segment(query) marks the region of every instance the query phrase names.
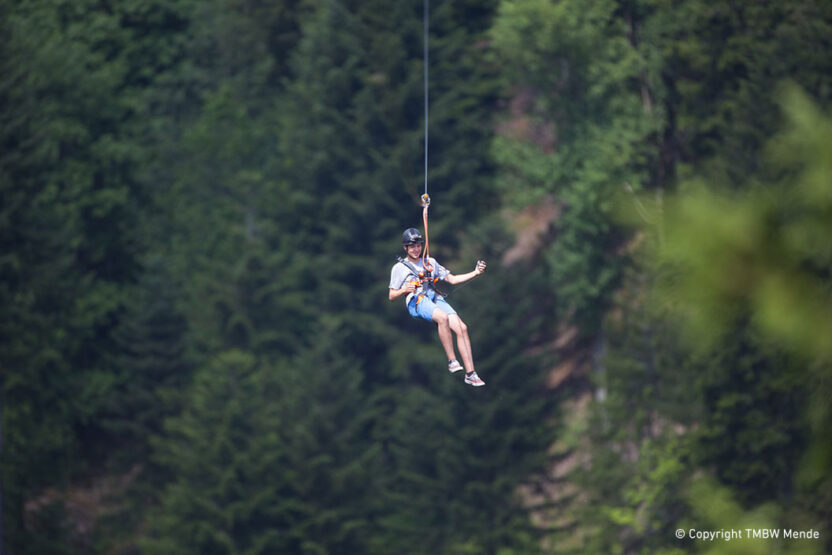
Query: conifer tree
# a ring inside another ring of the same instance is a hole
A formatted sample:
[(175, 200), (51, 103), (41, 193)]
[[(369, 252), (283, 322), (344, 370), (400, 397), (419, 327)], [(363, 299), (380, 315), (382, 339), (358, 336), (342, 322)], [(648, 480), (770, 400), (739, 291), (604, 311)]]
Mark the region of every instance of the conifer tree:
[(309, 329), (310, 311), (306, 291), (310, 282), (308, 264), (284, 215), (293, 211), (293, 206), (282, 198), (289, 185), (279, 176), (268, 171), (276, 165), (268, 148), (275, 140), (267, 113), (260, 122), (253, 122), (235, 101), (229, 89), (210, 97), (200, 121), (184, 137), (185, 157), (178, 169), (172, 198), (180, 203), (175, 213), (170, 213), (169, 219), (174, 239), (171, 255), (175, 272), (186, 280), (185, 309), (191, 322), (195, 344), (202, 353), (224, 348), (238, 348), (256, 352), (287, 356), (293, 354)]
[[(785, 501), (805, 510), (811, 505), (811, 519), (828, 513), (830, 457), (824, 423), (829, 421), (826, 399), (829, 368), (828, 319), (824, 308), (828, 303), (829, 250), (814, 240), (828, 225), (829, 183), (824, 179), (831, 126), (829, 116), (818, 110), (805, 94), (792, 89), (784, 96), (783, 107), (789, 125), (770, 142), (762, 165), (766, 176), (734, 199), (706, 189), (693, 189), (674, 201), (671, 215), (686, 213), (684, 218), (674, 218), (668, 226), (668, 246), (660, 252), (661, 260), (675, 270), (663, 283), (677, 291), (679, 310), (687, 316), (685, 329), (710, 347), (732, 337), (737, 325), (744, 325), (750, 338), (764, 337), (765, 348), (749, 349), (750, 339), (735, 342), (739, 355), (735, 371), (707, 383), (722, 386), (711, 402), (719, 420), (708, 427), (733, 426), (740, 432), (734, 445), (708, 445), (707, 455), (720, 457), (735, 449), (728, 462), (719, 463), (717, 473), (720, 478), (740, 488), (740, 499), (754, 498), (755, 487), (743, 492), (743, 486), (773, 482)], [(681, 249), (680, 238), (714, 219), (722, 223), (705, 240)], [(768, 417), (770, 410), (757, 411), (759, 397), (778, 412), (778, 421), (761, 437), (753, 437), (758, 430), (753, 424)], [(796, 430), (810, 431), (807, 450), (796, 473), (794, 449), (800, 450), (805, 437)], [(760, 450), (776, 464), (761, 468), (754, 450)], [(789, 488), (795, 486), (814, 495), (792, 497)], [(805, 428), (806, 418), (814, 425)], [(734, 464), (743, 458), (748, 464)]]
[[(739, 497), (762, 495), (769, 500), (787, 489), (800, 446), (800, 416), (793, 408), (806, 393), (790, 378), (792, 361), (752, 340), (744, 320), (731, 327), (739, 346), (719, 343), (695, 353), (678, 338), (677, 321), (689, 318), (678, 313), (678, 285), (688, 276), (672, 275), (665, 297), (651, 297), (653, 267), (633, 261), (633, 253), (643, 252), (644, 237), (637, 234), (625, 249), (619, 240), (631, 237), (614, 214), (631, 210), (633, 199), (609, 193), (627, 188), (656, 190), (657, 210), (639, 213), (639, 225), (655, 231), (653, 246), (668, 254), (699, 242), (707, 249), (716, 217), (703, 218), (702, 233), (680, 237), (672, 250), (663, 245), (667, 228), (679, 215), (663, 219), (661, 193), (678, 187), (678, 178), (701, 174), (725, 188), (759, 187), (748, 175), (765, 175), (762, 146), (776, 127), (779, 118), (771, 93), (779, 79), (790, 78), (802, 83), (818, 98), (829, 98), (827, 60), (807, 54), (828, 34), (829, 9), (815, 2), (768, 2), (718, 7), (699, 1), (670, 6), (655, 2), (541, 3), (520, 1), (503, 3), (493, 32), (498, 53), (513, 64), (516, 106), (495, 144), (495, 155), (503, 166), (508, 198), (525, 205), (548, 193), (562, 203), (563, 212), (553, 224), (557, 233), (546, 257), (559, 300), (556, 317), (584, 323), (584, 328), (606, 351), (591, 426), (593, 468), (577, 479), (603, 508), (583, 514), (586, 527), (571, 537), (592, 537), (593, 523), (602, 523), (590, 551), (658, 549), (664, 540), (650, 533), (672, 525), (667, 507), (679, 507), (679, 498), (661, 492), (688, 468), (703, 464), (734, 484), (746, 483)], [(765, 450), (775, 468), (760, 468), (756, 449)], [(644, 309), (650, 303), (666, 303), (664, 315)], [(720, 261), (702, 257), (703, 267), (721, 267)], [(712, 328), (717, 321), (700, 321), (700, 329)], [(658, 421), (662, 434), (649, 433)], [(682, 384), (688, 384), (690, 397), (684, 398)], [(725, 284), (708, 281), (716, 292)], [(731, 309), (721, 304), (711, 314)], [(700, 435), (688, 430), (701, 424)], [(776, 407), (772, 414), (758, 407)]]
[(359, 355), (344, 346), (349, 344), (348, 325), (322, 319), (313, 343), (286, 367), (281, 378), (287, 390), (283, 403), (288, 423), (286, 446), (289, 453), (288, 468), (292, 469), (294, 494), (291, 498), (281, 499), (279, 503), (300, 508), (295, 533), (303, 539), (302, 549), (312, 553), (369, 553), (380, 533), (378, 526), (379, 517), (387, 508), (378, 502), (385, 477), (390, 471), (383, 463), (380, 446), (374, 439), (376, 429), (387, 426), (368, 380), (365, 363)]
[[(375, 505), (381, 529), (368, 538), (372, 552), (421, 549), (429, 552), (484, 548), (487, 552), (502, 544), (524, 545), (528, 538), (512, 528), (527, 517), (513, 496), (516, 485), (530, 467), (508, 456), (513, 450), (529, 454), (546, 441), (538, 404), (528, 400), (540, 377), (511, 372), (525, 361), (517, 355), (523, 336), (516, 333), (499, 355), (485, 352), (483, 365), (496, 367), (506, 376), (500, 403), (490, 396), (483, 407), (445, 373), (433, 326), (412, 322), (395, 306), (396, 329), (361, 311), (377, 312), (385, 290), (391, 255), (398, 251), (402, 228), (417, 224), (418, 207), (412, 200), (420, 190), (421, 64), (421, 3), (400, 3), (382, 19), (374, 5), (326, 4), (308, 20), (295, 62), (295, 78), (289, 91), (294, 108), (286, 114), (286, 147), (293, 165), (288, 170), (300, 207), (319, 216), (295, 226), (305, 251), (321, 257), (316, 264), (316, 295), (327, 322), (339, 322), (345, 331), (332, 350), (360, 356), (372, 407), (377, 407), (373, 430), (388, 472), (378, 478), (380, 496)], [(440, 259), (453, 262), (454, 233), (462, 233), (471, 223), (464, 216), (492, 203), (489, 164), (476, 162), (484, 157), (485, 115), (472, 101), (493, 102), (494, 83), (489, 81), (484, 52), (475, 47), (490, 16), (485, 8), (467, 26), (460, 23), (468, 10), (447, 5), (434, 12), (433, 41), (439, 84), (431, 84), (431, 140), (438, 136), (438, 153), (428, 174), (434, 201), (432, 232), (444, 238)], [(502, 331), (517, 325), (529, 316), (519, 310), (499, 324), (482, 324)], [(494, 288), (512, 290), (504, 278), (495, 277)], [(496, 330), (483, 343), (507, 342)], [(500, 453), (497, 460), (488, 460), (492, 450)], [(471, 508), (486, 506), (482, 514)], [(500, 316), (489, 314), (482, 321)]]
[[(528, 339), (547, 319), (541, 298), (534, 294), (544, 275), (524, 268), (525, 281), (518, 283), (512, 278), (519, 269), (503, 272), (490, 266), (486, 276), (452, 298), (463, 318), (469, 323), (477, 369), (487, 381), (487, 387), (478, 390), (462, 387), (460, 378), (435, 371), (435, 365), (426, 346), (417, 357), (422, 360), (419, 381), (387, 392), (392, 411), (387, 419), (390, 425), (378, 430), (393, 472), (385, 486), (386, 508), (383, 519), (383, 544), (420, 553), (497, 552), (501, 549), (514, 549), (520, 552), (537, 550), (539, 535), (531, 524), (528, 511), (519, 495), (519, 485), (544, 466), (546, 450), (553, 440), (550, 416), (554, 411), (553, 398), (542, 390), (550, 359), (527, 355)], [(500, 241), (482, 246), (485, 253), (499, 253)], [(484, 298), (493, 299), (494, 303), (476, 302)]]
[(159, 507), (154, 513), (143, 547), (150, 553), (258, 553), (298, 551), (303, 539), (292, 527), (297, 511), (289, 501), (282, 506), (276, 502), (293, 491), (294, 473), (286, 464), (289, 455), (283, 438), (291, 429), (291, 423), (281, 417), (280, 406), (282, 387), (272, 367), (256, 361), (251, 355), (238, 351), (232, 351), (220, 355), (211, 363), (199, 371), (189, 392), (182, 414), (166, 422), (167, 436), (155, 440), (158, 462), (170, 470), (174, 478), (164, 489)]
[[(118, 328), (114, 334), (118, 350), (110, 361), (116, 383), (99, 420), (101, 426), (125, 446), (125, 455), (135, 462), (145, 462), (144, 449), (150, 437), (161, 432), (162, 421), (177, 412), (183, 390), (191, 381), (192, 373), (186, 350), (187, 323), (179, 310), (179, 291), (160, 258), (149, 263), (142, 278), (125, 301), (125, 311)], [(139, 454), (138, 461), (132, 457)]]
[(92, 460), (80, 458), (95, 441), (90, 424), (99, 413), (111, 382), (103, 359), (112, 345), (110, 330), (121, 305), (121, 291), (137, 270), (137, 244), (132, 225), (140, 199), (130, 175), (137, 153), (119, 125), (129, 117), (128, 99), (114, 93), (124, 84), (119, 64), (103, 54), (114, 17), (102, 14), (95, 31), (79, 32), (96, 11), (88, 4), (53, 2), (30, 5), (3, 4), (3, 79), (0, 108), (3, 123), (0, 177), (4, 209), (2, 240), (9, 257), (3, 268), (3, 364), (4, 428), (16, 430), (4, 444), (4, 483), (15, 485), (5, 492), (8, 542), (15, 549), (37, 549), (28, 533), (37, 529), (23, 530), (22, 503), (48, 485), (61, 486)]
[(650, 165), (655, 156), (653, 142), (662, 122), (661, 107), (652, 104), (648, 83), (639, 84), (646, 69), (637, 45), (630, 41), (622, 18), (627, 10), (616, 1), (587, 3), (567, 1), (546, 4), (520, 1), (503, 3), (492, 31), (497, 54), (508, 69), (506, 76), (512, 84), (512, 110), (494, 143), (494, 155), (504, 169), (502, 173), (506, 202), (522, 207), (550, 195), (562, 210), (555, 224), (556, 237), (543, 253), (558, 295), (558, 317), (572, 319), (588, 333), (598, 328), (620, 274), (620, 260), (613, 253), (620, 243), (610, 219), (615, 195), (627, 182), (640, 189), (652, 180)]

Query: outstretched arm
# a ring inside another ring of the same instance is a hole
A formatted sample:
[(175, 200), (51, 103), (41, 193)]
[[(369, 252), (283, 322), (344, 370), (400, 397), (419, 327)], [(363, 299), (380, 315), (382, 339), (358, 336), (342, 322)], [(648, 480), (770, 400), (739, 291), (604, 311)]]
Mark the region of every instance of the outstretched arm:
[(457, 285), (466, 282), (483, 273), (486, 268), (486, 263), (481, 260), (477, 262), (474, 270), (465, 274), (458, 275), (452, 274), (447, 275), (444, 280), (452, 285)]

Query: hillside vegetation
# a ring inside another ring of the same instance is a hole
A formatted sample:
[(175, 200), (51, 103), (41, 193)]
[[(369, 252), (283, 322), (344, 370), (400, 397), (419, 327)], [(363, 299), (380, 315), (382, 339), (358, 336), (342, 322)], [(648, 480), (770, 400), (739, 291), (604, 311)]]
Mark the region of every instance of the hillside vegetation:
[[(823, 553), (832, 549), (832, 342), (832, 117), (832, 3), (815, 0), (711, 2), (704, 0), (505, 0), (434, 2), (430, 11), (430, 253), (455, 274), (467, 273), (481, 257), (489, 270), (449, 298), (469, 326), (477, 369), (488, 385), (474, 390), (449, 374), (433, 325), (410, 319), (401, 301), (387, 302), (387, 285), (404, 228), (420, 226), (423, 179), (422, 1), (242, 0), (0, 0), (0, 440), (1, 550), (12, 555), (167, 553), (519, 554), (532, 553)], [(821, 540), (677, 540), (675, 530), (753, 528), (821, 530)]]

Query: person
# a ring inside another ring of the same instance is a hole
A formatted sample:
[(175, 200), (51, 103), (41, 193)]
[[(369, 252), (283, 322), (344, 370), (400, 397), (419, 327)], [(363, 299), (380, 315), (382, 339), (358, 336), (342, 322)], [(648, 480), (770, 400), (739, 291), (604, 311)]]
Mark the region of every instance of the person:
[[(417, 228), (409, 228), (403, 232), (402, 245), (407, 257), (401, 259), (392, 267), (389, 289), (389, 301), (406, 296), (406, 305), (411, 317), (432, 321), (437, 324), (440, 341), (449, 360), (448, 369), (452, 374), (465, 369), (464, 382), (475, 387), (484, 386), (485, 382), (478, 376), (475, 369), (467, 326), (443, 296), (437, 292), (433, 285), (435, 279), (443, 280), (452, 285), (464, 283), (482, 274), (486, 268), (485, 261), (478, 261), (473, 271), (460, 275), (453, 274), (437, 263), (434, 258), (428, 256), (426, 269), (421, 256), (424, 240)], [(457, 344), (463, 364), (458, 362), (454, 348), (451, 332), (456, 334)]]

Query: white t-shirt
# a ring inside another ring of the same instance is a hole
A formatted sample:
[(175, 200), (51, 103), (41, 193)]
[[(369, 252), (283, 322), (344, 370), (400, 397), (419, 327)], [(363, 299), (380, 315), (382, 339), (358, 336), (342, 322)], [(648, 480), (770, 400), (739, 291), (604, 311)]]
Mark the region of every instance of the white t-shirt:
[[(397, 262), (391, 269), (391, 276), (389, 288), (398, 290), (402, 288), (405, 282), (409, 279), (419, 279), (410, 268), (401, 262)], [(445, 279), (450, 273), (447, 269), (437, 263), (434, 258), (428, 256), (428, 262), (433, 268), (433, 272), (432, 276), (441, 279)], [(416, 263), (408, 260), (417, 270), (422, 271), (424, 267), (420, 258)], [(424, 293), (424, 289), (421, 285), (416, 289), (416, 294)], [(406, 300), (406, 306), (414, 294), (412, 293), (407, 295)]]

